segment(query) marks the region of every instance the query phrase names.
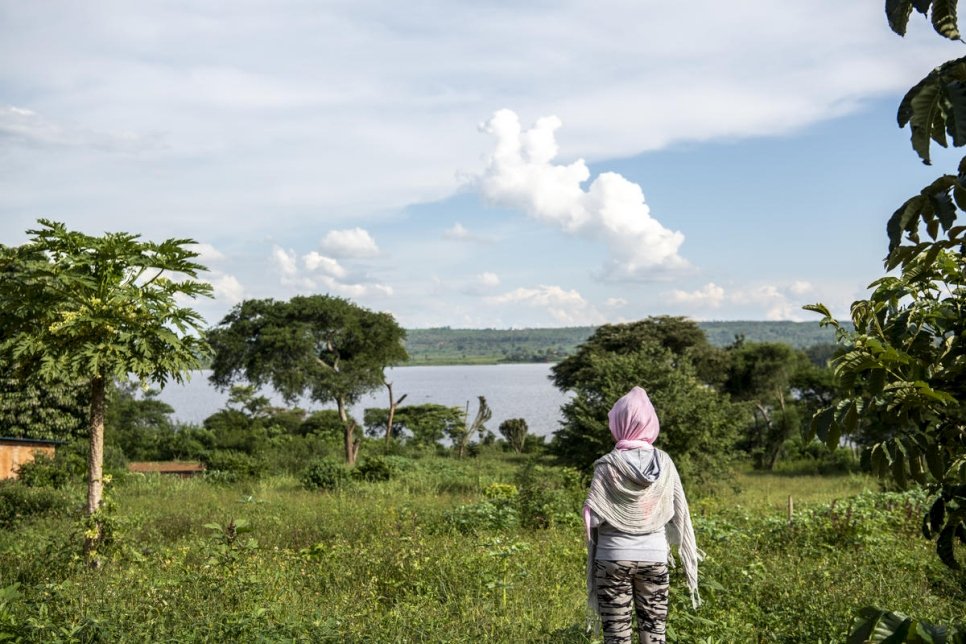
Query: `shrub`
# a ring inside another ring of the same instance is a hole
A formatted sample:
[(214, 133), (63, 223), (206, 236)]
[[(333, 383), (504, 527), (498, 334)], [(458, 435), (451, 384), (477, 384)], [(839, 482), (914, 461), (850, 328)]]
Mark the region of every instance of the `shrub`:
[(71, 500), (66, 492), (45, 487), (31, 488), (14, 481), (2, 481), (0, 485), (0, 528), (10, 528), (20, 521), (31, 517), (56, 514), (66, 514), (70, 512), (71, 506)]
[(47, 487), (59, 489), (65, 486), (71, 479), (71, 473), (64, 462), (51, 457), (44, 453), (37, 453), (33, 461), (18, 465), (17, 476), (20, 483), (27, 487)]
[(530, 528), (546, 528), (555, 525), (577, 525), (580, 521), (580, 508), (586, 493), (586, 486), (582, 476), (576, 469), (564, 467), (549, 467), (538, 465), (532, 459), (520, 471), (517, 477), (519, 496), (517, 504), (522, 526)]
[(365, 458), (358, 464), (353, 472), (353, 476), (358, 479), (372, 482), (377, 481), (386, 481), (391, 479), (397, 472), (397, 465), (386, 457), (378, 456), (370, 456)]
[(264, 473), (265, 465), (262, 460), (244, 453), (232, 450), (214, 450), (202, 456), (202, 461), (206, 467), (206, 479), (222, 482), (233, 482), (248, 479), (257, 479)]
[(303, 486), (308, 489), (334, 490), (340, 488), (350, 480), (350, 473), (341, 462), (330, 459), (323, 459), (310, 466), (301, 476), (300, 480)]
[(520, 523), (520, 518), (516, 506), (520, 493), (515, 485), (504, 483), (493, 483), (484, 488), (483, 492), (484, 500), (478, 503), (462, 505), (445, 514), (445, 522), (461, 533), (475, 533), (488, 530), (504, 530), (517, 527)]

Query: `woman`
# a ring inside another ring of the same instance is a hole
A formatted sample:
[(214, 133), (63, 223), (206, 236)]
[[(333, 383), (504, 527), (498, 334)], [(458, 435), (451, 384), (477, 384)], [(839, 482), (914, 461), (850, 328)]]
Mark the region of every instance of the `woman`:
[(669, 542), (677, 544), (694, 607), (700, 604), (697, 588), (697, 564), (701, 554), (696, 545), (686, 497), (677, 471), (670, 457), (652, 445), (659, 433), (659, 420), (646, 393), (641, 387), (636, 387), (619, 399), (608, 414), (610, 430), (616, 443), (615, 449), (597, 461), (583, 513), (588, 545), (588, 602), (600, 619), (606, 644), (631, 642), (631, 603), (636, 610), (640, 642), (644, 644), (664, 643), (668, 600), (668, 564), (674, 562), (670, 555)]

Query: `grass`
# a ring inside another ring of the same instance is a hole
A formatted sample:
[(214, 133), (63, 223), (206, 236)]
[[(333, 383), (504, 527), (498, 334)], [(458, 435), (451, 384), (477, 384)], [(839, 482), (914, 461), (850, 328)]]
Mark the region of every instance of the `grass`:
[[(584, 629), (584, 550), (578, 516), (583, 483), (572, 473), (544, 466), (527, 469), (523, 458), (492, 455), (461, 461), (433, 456), (409, 462), (390, 482), (356, 483), (336, 492), (308, 491), (290, 476), (229, 485), (151, 476), (126, 477), (115, 486), (114, 543), (104, 549), (102, 568), (90, 571), (79, 557), (80, 530), (75, 516), (64, 513), (27, 518), (0, 533), (0, 588), (19, 582), (16, 599), (0, 599), (0, 640), (6, 631), (25, 641), (193, 642), (198, 641), (387, 642), (591, 642)], [(737, 478), (738, 491), (700, 499), (694, 490), (692, 503), (699, 545), (709, 554), (701, 569), (705, 606), (693, 613), (679, 571), (672, 574), (671, 642), (842, 642), (856, 609), (871, 603), (946, 624), (966, 614), (962, 580), (939, 565), (929, 543), (916, 535), (922, 496), (878, 493), (874, 482), (862, 476), (765, 475), (743, 471)], [(790, 525), (784, 513), (788, 494), (796, 499), (796, 515)]]

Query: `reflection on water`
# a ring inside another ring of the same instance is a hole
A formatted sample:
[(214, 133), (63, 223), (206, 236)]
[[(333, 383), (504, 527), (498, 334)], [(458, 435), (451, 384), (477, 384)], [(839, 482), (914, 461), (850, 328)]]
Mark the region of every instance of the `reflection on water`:
[[(510, 364), (499, 365), (397, 367), (386, 371), (386, 378), (393, 383), (394, 396), (408, 395), (403, 404), (434, 403), (464, 408), (469, 401), (471, 416), (476, 412), (478, 395), (484, 395), (494, 414), (486, 426), (497, 435), (499, 423), (508, 418), (525, 418), (532, 434), (548, 435), (559, 427), (560, 407), (571, 397), (555, 389), (549, 380), (550, 364)], [(171, 382), (158, 397), (174, 407), (174, 419), (187, 423), (201, 423), (205, 418), (224, 406), (228, 393), (216, 391), (208, 382), (208, 372), (195, 372), (191, 380), (182, 386)], [(387, 407), (387, 391), (382, 388), (365, 397), (352, 408), (353, 417), (361, 421), (364, 408)], [(334, 408), (334, 404), (323, 406), (304, 400), (297, 404), (306, 409)], [(276, 405), (283, 405), (282, 399), (269, 391), (264, 391)]]

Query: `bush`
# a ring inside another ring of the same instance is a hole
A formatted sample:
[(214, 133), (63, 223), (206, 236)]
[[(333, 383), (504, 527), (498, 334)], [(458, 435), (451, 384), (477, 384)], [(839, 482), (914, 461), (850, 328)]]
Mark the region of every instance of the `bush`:
[(70, 496), (66, 492), (45, 487), (32, 488), (15, 481), (2, 481), (0, 485), (0, 527), (7, 529), (24, 519), (47, 515), (65, 515), (69, 513), (72, 505)]
[(517, 477), (517, 485), (519, 489), (518, 507), (522, 526), (530, 528), (545, 528), (557, 525), (576, 525), (580, 523), (580, 509), (586, 494), (586, 484), (580, 472), (572, 468), (562, 467), (549, 467), (538, 465), (531, 460), (520, 471)]
[(303, 486), (308, 489), (334, 490), (340, 488), (350, 480), (350, 473), (341, 462), (330, 459), (322, 459), (311, 466), (301, 475), (300, 480)]
[(397, 467), (395, 462), (386, 457), (378, 456), (371, 456), (365, 458), (358, 464), (353, 472), (353, 476), (358, 479), (372, 482), (379, 481), (389, 481), (397, 472)]
[(260, 459), (241, 452), (230, 450), (214, 450), (203, 455), (201, 460), (206, 465), (206, 478), (214, 481), (225, 482), (235, 482), (241, 480), (260, 478), (265, 469), (265, 463)]
[(475, 533), (487, 530), (504, 530), (518, 527), (520, 523), (519, 514), (516, 507), (519, 497), (519, 491), (515, 485), (504, 483), (493, 483), (484, 488), (483, 492), (484, 500), (478, 503), (462, 505), (445, 514), (445, 521), (459, 532), (464, 533)]
[(17, 478), (20, 483), (27, 487), (47, 487), (57, 489), (64, 487), (71, 479), (71, 473), (64, 462), (51, 457), (44, 453), (37, 453), (33, 461), (18, 465)]

